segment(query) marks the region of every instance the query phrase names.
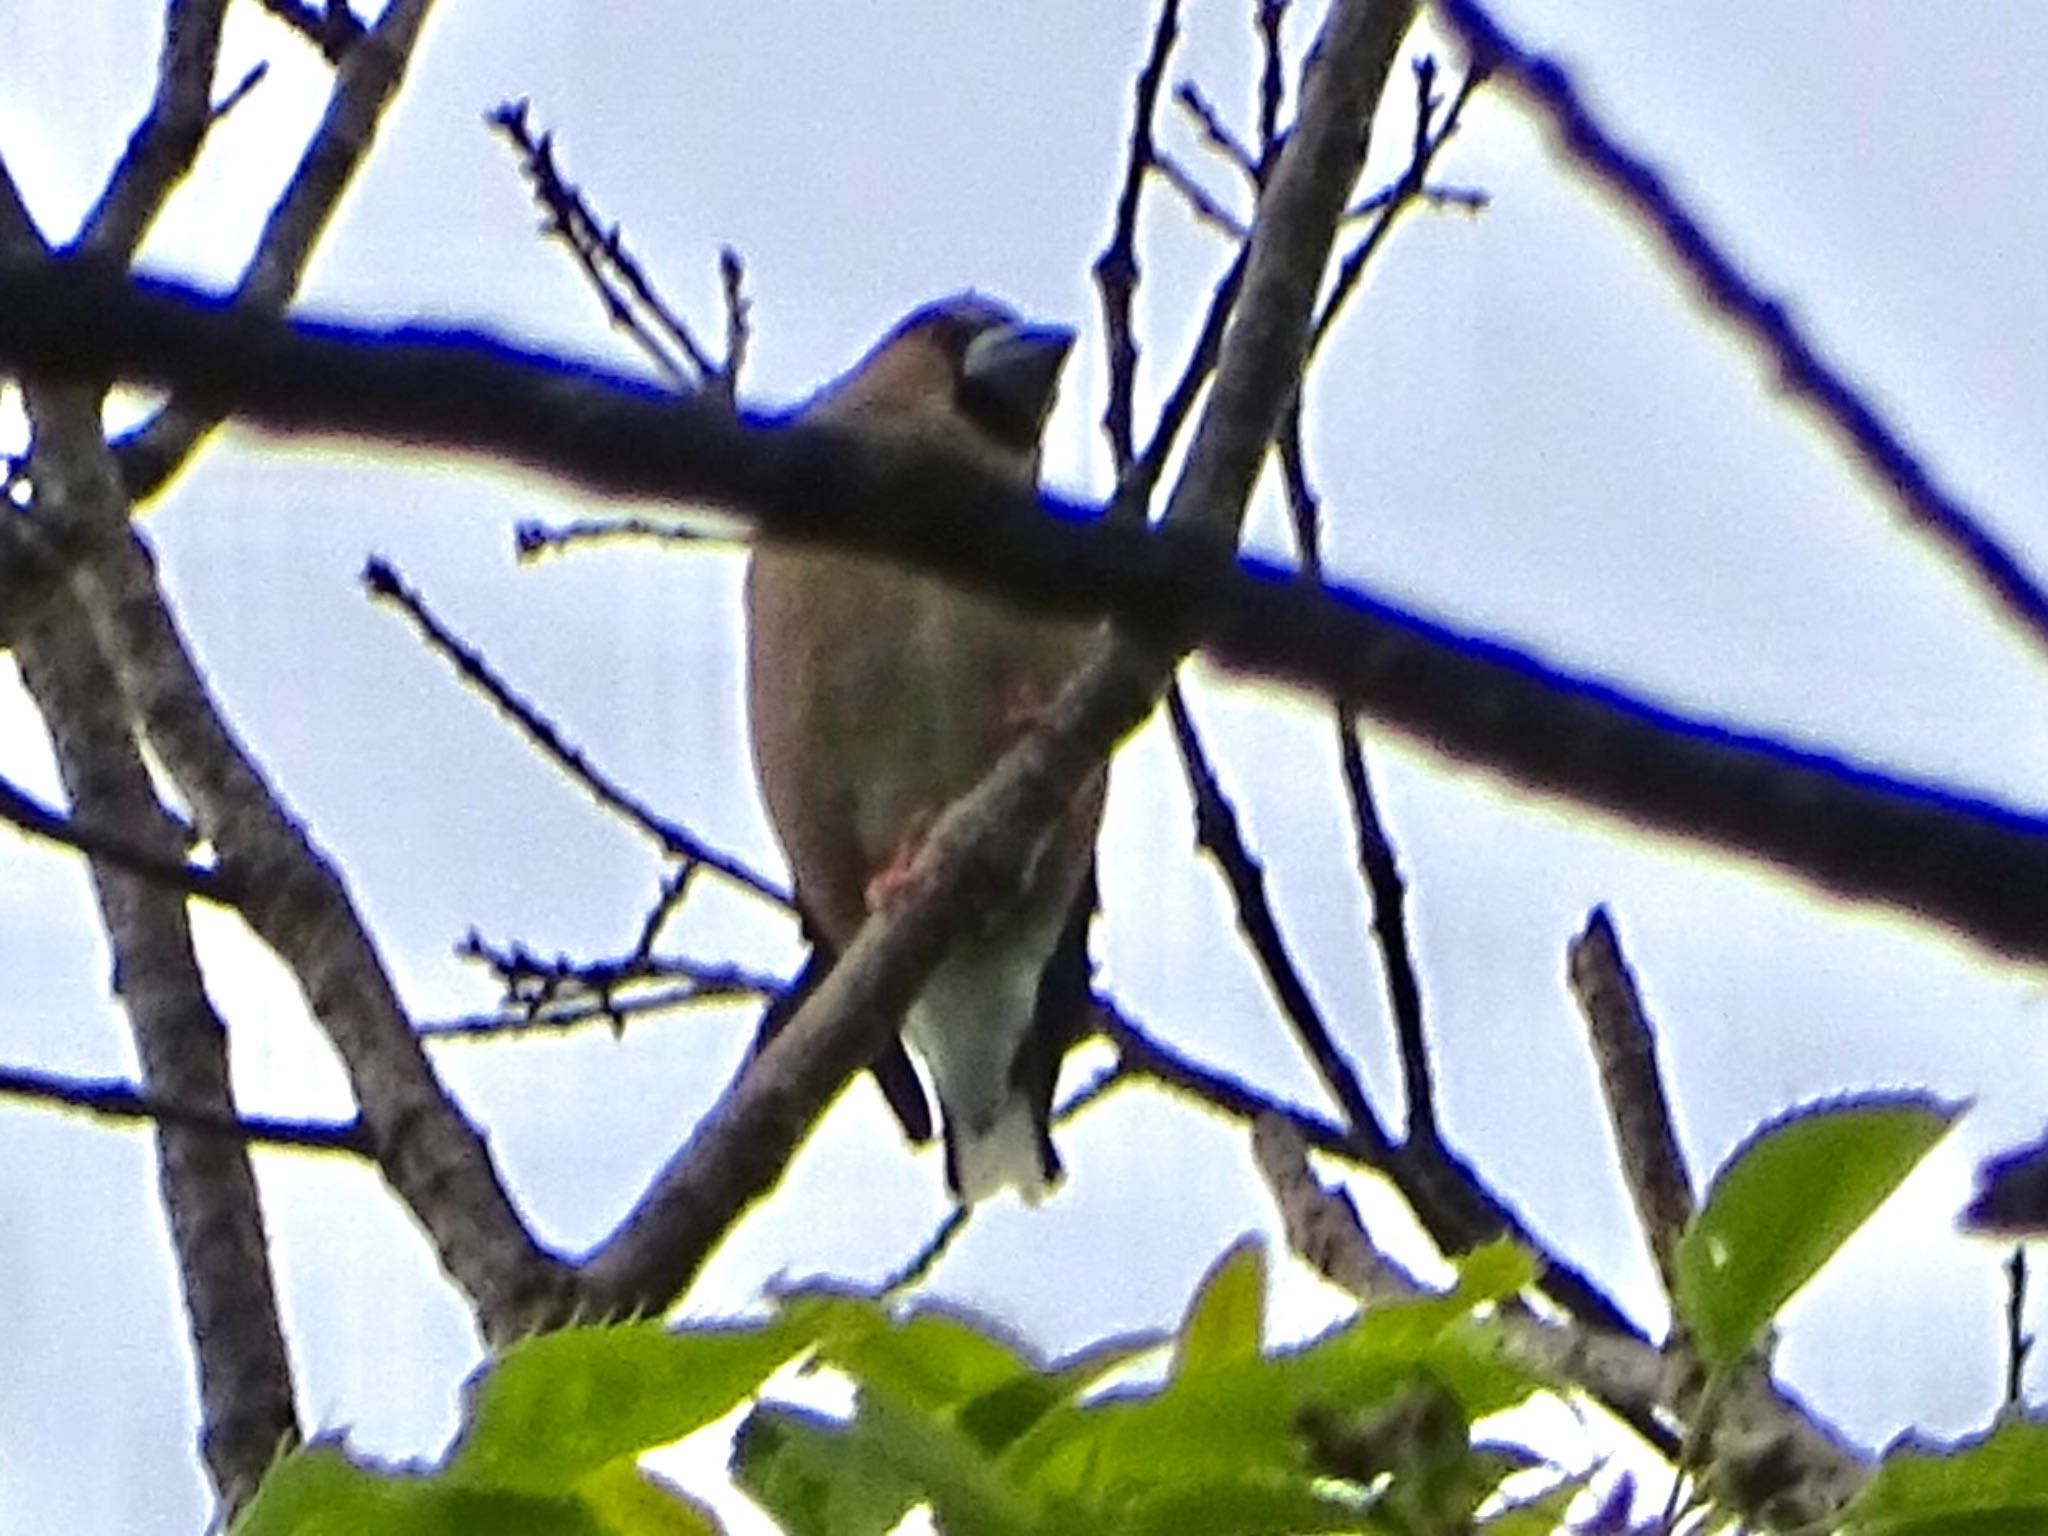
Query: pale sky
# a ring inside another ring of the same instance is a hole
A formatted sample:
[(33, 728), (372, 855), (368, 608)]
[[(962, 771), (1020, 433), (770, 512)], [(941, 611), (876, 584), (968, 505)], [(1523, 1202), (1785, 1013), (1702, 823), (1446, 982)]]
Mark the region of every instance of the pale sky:
[[(1715, 333), (1639, 236), (1554, 158), (1508, 97), (1481, 96), (1441, 175), (1493, 195), (1486, 214), (1418, 216), (1400, 232), (1310, 387), (1311, 447), (1337, 573), (1404, 603), (1685, 709), (2042, 808), (2043, 667), (1778, 398), (1751, 354)], [(747, 394), (767, 404), (804, 395), (916, 303), (972, 285), (1084, 331), (1048, 441), (1048, 476), (1072, 494), (1105, 493), (1100, 337), (1088, 268), (1106, 238), (1149, 11), (1087, 0), (572, 7), (501, 0), (440, 7), (398, 109), (306, 284), (308, 313), (483, 323), (530, 343), (629, 362), (562, 252), (538, 242), (525, 188), (482, 116), (518, 96), (672, 298), (715, 333), (719, 246), (745, 257), (756, 331)], [(1815, 1095), (1908, 1083), (1977, 1100), (1974, 1114), (1784, 1320), (1783, 1376), (1859, 1444), (1981, 1426), (1998, 1401), (2002, 1250), (1952, 1233), (1978, 1155), (2038, 1130), (2048, 1103), (2043, 980), (1899, 919), (1839, 907), (1722, 855), (1643, 837), (1374, 739), (1382, 808), (1402, 859), (1449, 1136), (1549, 1241), (1656, 1327), (1656, 1285), (1613, 1169), (1586, 1048), (1563, 984), (1563, 947), (1595, 902), (1609, 903), (1659, 1024), (1684, 1144), (1702, 1176), (1760, 1119)], [(517, 568), (513, 525), (588, 512), (519, 477), (225, 435), (146, 521), (190, 639), (256, 755), (346, 873), (420, 1018), (488, 1007), (488, 981), (450, 953), (467, 931), (577, 955), (628, 947), (660, 873), (642, 848), (527, 752), (356, 581), (379, 552), (609, 770), (710, 840), (766, 867), (779, 863), (746, 766), (733, 553), (614, 550)], [(1809, 9), (1750, 0), (1502, 0), (1501, 20), (1572, 63), (1591, 98), (2027, 561), (2048, 566), (2042, 270), (2048, 10), (2013, 6), (1986, 29), (1898, 0)], [(14, 1340), (0, 1383), (0, 1500), (23, 1530), (192, 1532), (205, 1518), (189, 1360), (146, 1135), (0, 1103), (0, 1309)], [(1062, 1132), (1069, 1183), (1043, 1210), (987, 1209), (934, 1276), (933, 1291), (996, 1312), (1049, 1351), (1175, 1319), (1199, 1273), (1237, 1235), (1274, 1226), (1240, 1129), (1157, 1093), (1127, 1088)], [(259, 1156), (305, 1422), (388, 1456), (438, 1456), (477, 1346), (425, 1243), (363, 1165)], [(437, 1056), (548, 1239), (577, 1247), (605, 1233), (723, 1082), (753, 1025), (742, 1009), (563, 1039), (442, 1049)], [(1151, 727), (1118, 759), (1106, 846), (1102, 985), (1181, 1048), (1323, 1109), (1201, 862), (1169, 745)], [(1193, 699), (1317, 997), (1393, 1117), (1392, 1049), (1324, 716), (1306, 702), (1199, 676)], [(864, 1084), (837, 1104), (771, 1203), (739, 1227), (683, 1305), (701, 1316), (746, 1308), (777, 1273), (878, 1279), (914, 1250), (946, 1208), (938, 1158), (910, 1154)], [(147, 100), (156, 35), (132, 3), (20, 0), (0, 12), (0, 149), (47, 235), (68, 236)], [(133, 1071), (79, 862), (48, 848), (0, 844), (0, 1062), (89, 1075)], [(223, 79), (271, 60), (145, 252), (151, 270), (216, 283), (232, 275), (327, 90), (324, 66), (244, 4)], [(342, 1081), (289, 985), (218, 913), (200, 915), (249, 1110), (344, 1113)], [(1227, 253), (1158, 187), (1146, 228), (1144, 409), (1157, 404)], [(1195, 3), (1174, 70), (1248, 123), (1251, 3)], [(689, 954), (787, 969), (798, 953), (788, 926), (739, 900), (712, 899), (675, 930)], [(56, 783), (33, 716), (0, 668), (0, 774), (48, 795)], [(1398, 71), (1374, 165), (1397, 167), (1410, 127), (1407, 72)], [(1327, 1319), (1334, 1304), (1294, 1270), (1281, 1287), (1296, 1332)], [(1177, 118), (1166, 142), (1223, 186)], [(1255, 537), (1281, 550), (1276, 506), (1262, 499)]]

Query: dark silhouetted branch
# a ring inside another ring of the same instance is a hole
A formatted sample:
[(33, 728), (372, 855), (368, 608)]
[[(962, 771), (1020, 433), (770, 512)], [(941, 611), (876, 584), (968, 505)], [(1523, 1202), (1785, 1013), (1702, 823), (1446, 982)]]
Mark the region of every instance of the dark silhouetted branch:
[(1718, 244), (1697, 216), (1681, 204), (1659, 171), (1612, 135), (1585, 104), (1562, 66), (1517, 44), (1475, 0), (1437, 0), (1436, 13), (1464, 42), (1477, 67), (1494, 71), (1537, 110), (1568, 155), (1660, 242), (1718, 318), (1761, 348), (1773, 365), (1773, 387), (1807, 403), (1850, 459), (1924, 532), (1930, 535), (2038, 645), (2048, 647), (2048, 594), (1957, 495), (1940, 483), (1931, 467), (1878, 412), (1842, 369), (1827, 358), (1782, 302), (1763, 291)]
[[(1112, 523), (1071, 502), (1034, 500), (990, 483), (973, 466), (782, 419), (736, 417), (719, 402), (682, 398), (465, 333), (351, 331), (228, 311), (169, 284), (136, 287), (56, 263), (0, 263), (0, 356), (24, 371), (176, 381), (257, 424), (495, 455), (600, 493), (744, 510), (783, 538), (835, 540), (904, 559), (1029, 603), (1078, 612), (1113, 610), (1132, 631), (1205, 648), (1227, 665), (1317, 689), (1431, 749), (1664, 832), (1716, 843), (1776, 864), (1835, 894), (1882, 903), (1948, 926), (2003, 954), (2048, 958), (2048, 823), (2013, 809), (1667, 711), (1499, 644), (1450, 631), (1351, 588), (1305, 583), (1296, 572), (1231, 555), (1229, 536), (1182, 517), (1155, 531)], [(1264, 445), (1257, 431), (1237, 444), (1231, 471), (1200, 484), (1184, 476), (1176, 506), (1225, 506), (1246, 492)], [(962, 537), (961, 505), (978, 508), (970, 536)], [(6, 571), (0, 560), (0, 615), (8, 615)], [(1265, 385), (1284, 394), (1293, 380), (1268, 376)]]

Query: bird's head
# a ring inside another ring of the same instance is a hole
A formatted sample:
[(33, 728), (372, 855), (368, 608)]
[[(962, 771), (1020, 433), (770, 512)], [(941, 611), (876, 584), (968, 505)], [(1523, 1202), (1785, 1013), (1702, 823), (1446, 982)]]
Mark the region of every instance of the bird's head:
[(814, 399), (805, 414), (874, 430), (903, 431), (1003, 465), (1036, 464), (1038, 442), (1052, 405), (1059, 373), (1075, 336), (1069, 328), (1027, 323), (1007, 306), (969, 292), (922, 307), (901, 321), (847, 374)]

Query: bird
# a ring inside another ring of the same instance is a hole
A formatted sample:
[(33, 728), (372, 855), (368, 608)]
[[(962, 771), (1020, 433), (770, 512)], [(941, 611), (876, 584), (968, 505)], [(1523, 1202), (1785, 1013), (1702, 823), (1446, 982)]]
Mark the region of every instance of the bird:
[[(1003, 599), (885, 559), (761, 536), (751, 551), (744, 585), (748, 711), (753, 759), (768, 817), (789, 864), (811, 959), (760, 1031), (768, 1039), (843, 952), (871, 911), (888, 905), (937, 816), (975, 785), (1084, 660), (1095, 626), (1021, 610)], [(932, 1119), (905, 1042), (929, 1073), (943, 1122), (947, 1186), (968, 1207), (1008, 1189), (1035, 1206), (1063, 1174), (1048, 1128), (1061, 1057), (1086, 1032), (1093, 988), (1087, 938), (1097, 904), (1093, 854), (1106, 790), (1106, 767), (1081, 790), (1031, 862), (1017, 900), (970, 923), (938, 964), (871, 1068), (909, 1137), (929, 1140)], [(1074, 332), (1026, 321), (1010, 307), (970, 291), (921, 307), (896, 324), (855, 366), (792, 413), (797, 420), (963, 456), (1020, 486), (1036, 486), (1043, 431)]]

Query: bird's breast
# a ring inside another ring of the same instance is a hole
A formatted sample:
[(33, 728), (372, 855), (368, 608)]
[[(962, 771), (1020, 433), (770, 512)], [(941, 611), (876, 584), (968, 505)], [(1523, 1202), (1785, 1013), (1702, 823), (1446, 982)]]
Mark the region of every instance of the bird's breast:
[[(763, 548), (749, 574), (750, 690), (757, 757), (769, 810), (787, 850), (826, 850), (848, 867), (822, 880), (798, 867), (799, 882), (845, 890), (853, 863), (870, 872), (897, 856), (909, 835), (978, 782), (1057, 691), (1081, 659), (1089, 626), (1032, 615), (1000, 601), (883, 561), (800, 549)], [(838, 927), (861, 916), (841, 894)]]

